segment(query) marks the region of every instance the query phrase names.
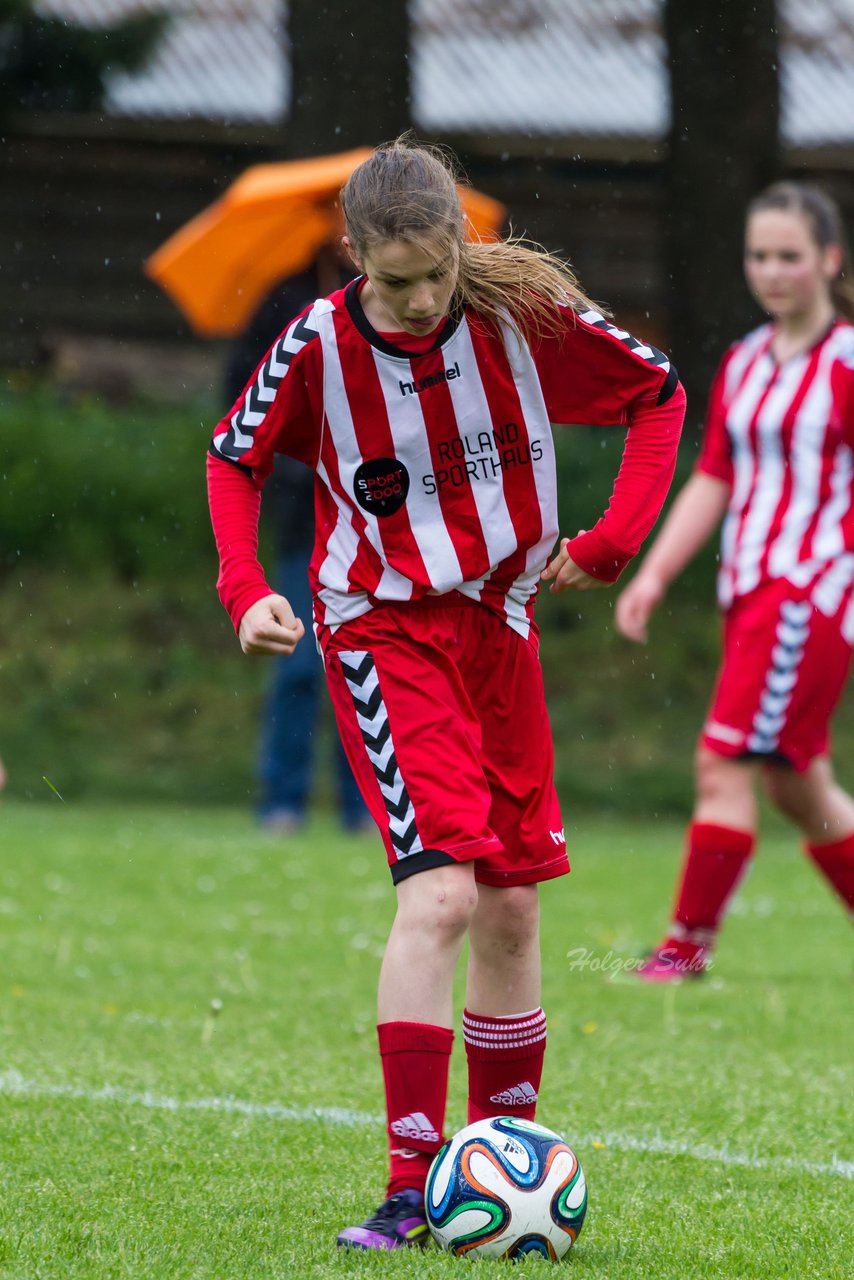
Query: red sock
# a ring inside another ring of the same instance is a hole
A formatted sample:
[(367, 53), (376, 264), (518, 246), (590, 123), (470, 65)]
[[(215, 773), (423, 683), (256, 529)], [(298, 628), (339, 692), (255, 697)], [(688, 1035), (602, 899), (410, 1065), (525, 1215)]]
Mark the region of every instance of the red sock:
[(409, 1022), (389, 1022), (378, 1025), (379, 1044), (384, 1076), (388, 1123), (390, 1166), (387, 1196), (405, 1188), (423, 1189), (432, 1159), (442, 1144), (450, 1057), (454, 1032), (448, 1028)]
[(854, 910), (854, 833), (843, 839), (829, 843), (817, 844), (807, 843), (806, 848), (808, 854), (819, 870), (846, 904), (850, 912)]
[(693, 822), (688, 829), (686, 851), (673, 916), (676, 936), (704, 945), (712, 943), (727, 906), (745, 871), (755, 846), (755, 833), (707, 823)]
[(464, 1011), (463, 1022), (469, 1077), (468, 1124), (494, 1115), (507, 1114), (530, 1120), (534, 1119), (546, 1044), (546, 1019), (542, 1008), (527, 1013), (502, 1017), (494, 1017)]

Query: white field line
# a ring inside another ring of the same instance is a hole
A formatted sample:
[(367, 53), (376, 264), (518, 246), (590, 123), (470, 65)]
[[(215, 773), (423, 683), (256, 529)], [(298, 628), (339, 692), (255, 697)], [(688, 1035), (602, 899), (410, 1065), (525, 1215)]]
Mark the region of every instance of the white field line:
[[(365, 1127), (381, 1126), (384, 1122), (380, 1115), (341, 1108), (290, 1107), (276, 1103), (256, 1103), (228, 1096), (191, 1099), (182, 1099), (146, 1091), (137, 1092), (120, 1086), (106, 1085), (96, 1088), (29, 1080), (13, 1069), (0, 1073), (0, 1094), (34, 1098), (55, 1097), (70, 1098), (92, 1103), (109, 1102), (122, 1106), (139, 1106), (147, 1109), (172, 1112), (200, 1111), (293, 1122), (316, 1121), (334, 1126)], [(760, 1157), (734, 1151), (727, 1146), (720, 1148), (663, 1137), (659, 1134), (646, 1138), (622, 1133), (607, 1132), (584, 1136), (573, 1135), (572, 1141), (579, 1152), (590, 1146), (653, 1154), (677, 1155), (700, 1161), (758, 1170), (789, 1170), (808, 1175), (854, 1178), (854, 1160), (844, 1159), (834, 1154), (828, 1162), (809, 1162), (790, 1157)]]

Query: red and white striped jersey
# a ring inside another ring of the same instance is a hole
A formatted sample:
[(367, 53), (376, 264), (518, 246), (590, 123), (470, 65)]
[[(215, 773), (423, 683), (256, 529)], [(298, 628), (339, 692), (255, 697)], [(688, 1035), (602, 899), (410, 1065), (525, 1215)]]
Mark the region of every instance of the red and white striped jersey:
[(799, 587), (813, 587), (813, 600), (825, 599), (825, 612), (835, 612), (854, 576), (854, 325), (838, 319), (815, 346), (779, 364), (771, 353), (774, 325), (763, 325), (738, 342), (726, 353), (713, 384), (698, 469), (732, 485), (732, 493), (722, 532), (718, 591), (722, 607), (768, 580), (786, 578)]
[(257, 521), (253, 495), (271, 469), (277, 451), (307, 463), (316, 473), (316, 543), (309, 570), (318, 627), (335, 628), (378, 604), (455, 591), (500, 613), (513, 628), (527, 636), (539, 575), (558, 534), (557, 490), (551, 422), (628, 426), (626, 450), (609, 510), (595, 528), (572, 541), (571, 554), (584, 570), (614, 580), (656, 521), (672, 476), (685, 399), (668, 358), (591, 311), (579, 316), (561, 307), (562, 332), (534, 344), (525, 342), (509, 318), (500, 327), (469, 311), (446, 321), (429, 350), (416, 354), (398, 347), (370, 327), (359, 301), (360, 280), (345, 289), (312, 304), (275, 342), (237, 403), (215, 430), (209, 464), (212, 518), (221, 553), (220, 594), (236, 625), (248, 605), (269, 592), (253, 550), (231, 522), (235, 502)]

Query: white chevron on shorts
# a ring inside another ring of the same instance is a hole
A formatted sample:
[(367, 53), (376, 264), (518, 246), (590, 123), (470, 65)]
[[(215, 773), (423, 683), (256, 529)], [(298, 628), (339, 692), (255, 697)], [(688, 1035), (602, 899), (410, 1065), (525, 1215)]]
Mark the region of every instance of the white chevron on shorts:
[(776, 632), (777, 643), (772, 652), (772, 666), (766, 676), (766, 682), (746, 745), (749, 751), (763, 754), (772, 752), (777, 746), (786, 720), (786, 714), (797, 679), (797, 668), (801, 662), (809, 630), (812, 607), (808, 601), (783, 601), (780, 610), (780, 618)]
[(423, 847), (416, 825), (414, 810), (397, 762), (391, 730), (372, 654), (368, 651), (349, 651), (339, 653), (342, 670), (353, 700), (359, 727), (384, 800), (388, 817), (391, 843), (398, 860), (422, 851)]

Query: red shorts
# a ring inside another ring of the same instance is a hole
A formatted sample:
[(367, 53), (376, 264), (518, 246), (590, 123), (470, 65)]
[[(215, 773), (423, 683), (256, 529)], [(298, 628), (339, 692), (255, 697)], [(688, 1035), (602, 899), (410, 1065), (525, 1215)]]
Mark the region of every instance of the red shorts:
[(703, 745), (724, 757), (765, 756), (789, 763), (802, 773), (815, 757), (828, 753), (830, 718), (842, 692), (850, 666), (852, 649), (842, 634), (840, 613), (830, 618), (815, 608), (805, 593), (782, 579), (766, 583), (748, 596), (737, 598), (724, 619), (723, 658), (709, 712), (700, 739)]
[(395, 883), (414, 873), (452, 862), (474, 861), (476, 880), (494, 886), (534, 883), (564, 874), (569, 870), (564, 833), (553, 781), (553, 749), (537, 649), (484, 607), (474, 603), (428, 603), (383, 606), (341, 626), (327, 641), (325, 652), (327, 677), (341, 738), (364, 799), (381, 831)]

